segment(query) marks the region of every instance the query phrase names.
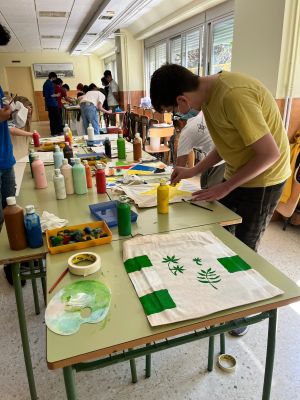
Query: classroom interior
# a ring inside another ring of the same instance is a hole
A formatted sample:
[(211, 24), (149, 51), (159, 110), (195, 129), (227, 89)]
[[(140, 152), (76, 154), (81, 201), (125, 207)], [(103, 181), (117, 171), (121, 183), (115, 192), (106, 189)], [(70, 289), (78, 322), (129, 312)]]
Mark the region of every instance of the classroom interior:
[[(102, 86), (101, 78), (106, 70), (110, 70), (119, 88), (119, 105), (124, 114), (131, 143), (137, 131), (141, 135), (144, 154), (157, 156), (169, 169), (176, 165), (176, 151), (181, 132), (176, 132), (175, 146), (169, 137), (161, 137), (162, 153), (152, 152), (149, 131), (156, 124), (172, 124), (172, 115), (159, 113), (145, 105), (149, 101), (151, 75), (166, 62), (182, 65), (198, 76), (212, 75), (222, 70), (249, 74), (261, 81), (275, 97), (290, 144), (294, 143), (300, 129), (300, 0), (72, 0), (11, 0), (0, 4), (0, 23), (11, 32), (11, 41), (5, 46), (0, 46), (0, 85), (4, 92), (26, 97), (33, 104), (26, 130), (39, 132), (41, 139), (50, 137), (50, 126), (43, 95), (43, 85), (52, 67), (69, 87), (68, 96), (77, 99), (77, 84)], [(145, 379), (145, 356), (135, 358), (137, 382), (132, 384), (132, 365), (128, 360), (99, 369), (76, 373), (76, 395), (65, 387), (67, 378), (60, 367), (47, 366), (47, 331), (42, 286), (39, 278), (37, 284), (40, 311), (37, 316), (30, 279), (22, 289), (33, 372), (37, 395), (29, 391), (14, 290), (6, 281), (2, 266), (0, 264), (0, 291), (1, 295), (0, 332), (1, 363), (0, 386), (0, 398), (4, 400), (47, 399), (61, 400), (65, 399), (148, 400), (203, 400), (212, 399), (257, 400), (261, 398), (264, 381), (268, 327), (267, 320), (251, 326), (245, 336), (238, 338), (226, 334), (226, 353), (234, 356), (236, 363), (234, 371), (229, 373), (218, 367), (216, 362), (219, 345), (219, 334), (215, 340), (216, 354), (212, 373), (207, 371), (208, 338), (152, 353), (151, 376)], [(297, 184), (297, 193), (287, 207), (277, 208), (257, 250), (260, 256), (300, 287), (300, 225), (300, 186), (295, 177), (294, 190)], [(271, 394), (262, 400), (300, 399), (300, 301), (279, 308), (275, 357)], [(21, 197), (23, 180), (28, 179), (30, 172), (17, 165), (27, 157), (31, 139), (22, 137), (12, 137), (14, 153), (17, 162), (16, 173)], [(76, 140), (83, 132), (76, 115), (67, 105), (64, 118), (70, 127)], [(158, 223), (153, 233), (168, 233), (169, 224)], [(188, 159), (192, 166), (198, 159), (198, 153), (193, 151)], [(89, 201), (97, 199), (97, 194), (93, 188), (95, 194), (83, 203), (87, 210)], [(76, 215), (72, 225), (85, 222)], [(104, 118), (100, 112), (100, 125), (107, 128)], [(42, 204), (35, 204), (40, 213), (45, 209)], [(72, 345), (76, 348), (76, 334), (71, 337)], [(195, 226), (182, 224), (183, 228), (195, 230)], [(84, 340), (89, 341), (88, 328), (81, 326), (87, 334)], [(121, 238), (113, 230), (113, 241)], [(123, 119), (115, 132), (124, 128)], [(70, 200), (56, 200), (53, 194), (53, 202), (61, 202)], [(137, 349), (147, 342), (139, 341)], [(145, 223), (156, 224), (148, 218)], [(44, 197), (46, 205), (52, 201)], [(6, 244), (0, 244), (1, 253)], [(50, 336), (51, 346), (56, 342)], [(87, 357), (81, 361), (94, 361)], [(132, 296), (136, 295), (131, 284)], [(27, 184), (27, 200), (30, 192)], [(144, 234), (135, 229), (135, 234)], [(83, 212), (89, 217), (89, 210)]]

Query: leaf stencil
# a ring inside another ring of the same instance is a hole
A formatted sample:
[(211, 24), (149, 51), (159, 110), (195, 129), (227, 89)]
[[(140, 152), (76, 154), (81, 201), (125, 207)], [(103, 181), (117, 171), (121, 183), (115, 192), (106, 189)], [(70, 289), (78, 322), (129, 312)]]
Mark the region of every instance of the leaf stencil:
[(201, 259), (198, 257), (194, 258), (193, 260), (197, 265), (202, 266), (202, 259)]
[(206, 271), (202, 269), (201, 270), (198, 274), (197, 278), (199, 282), (211, 285), (215, 290), (219, 289), (215, 286), (213, 285), (221, 281), (220, 275), (217, 275), (216, 271), (212, 270), (212, 268), (208, 268)]

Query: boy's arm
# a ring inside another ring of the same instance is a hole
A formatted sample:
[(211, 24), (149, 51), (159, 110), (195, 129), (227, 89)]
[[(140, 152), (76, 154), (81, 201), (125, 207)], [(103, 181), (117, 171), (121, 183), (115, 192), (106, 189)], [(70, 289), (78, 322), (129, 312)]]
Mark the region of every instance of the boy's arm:
[(220, 199), (224, 197), (233, 190), (256, 177), (262, 173), (276, 162), (280, 157), (280, 153), (277, 145), (271, 133), (268, 133), (250, 145), (254, 154), (253, 158), (241, 168), (227, 181), (211, 187), (211, 188), (203, 190), (193, 193), (193, 198), (197, 200), (204, 200), (211, 201)]
[(0, 108), (0, 122), (1, 122), (5, 121), (9, 119), (11, 114), (11, 109), (9, 105), (7, 105), (2, 108)]

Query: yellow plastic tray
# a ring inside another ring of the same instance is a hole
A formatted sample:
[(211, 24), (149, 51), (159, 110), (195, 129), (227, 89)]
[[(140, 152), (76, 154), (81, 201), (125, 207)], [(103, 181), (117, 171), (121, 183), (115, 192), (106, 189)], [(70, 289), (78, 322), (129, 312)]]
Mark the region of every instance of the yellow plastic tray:
[[(112, 241), (112, 233), (105, 222), (106, 221), (99, 221), (95, 222), (89, 222), (82, 224), (71, 226), (67, 226), (50, 230), (46, 230), (46, 238), (48, 249), (51, 254), (56, 254), (75, 250), (79, 250), (85, 248), (96, 246), (109, 243)], [(109, 235), (102, 238), (94, 239), (87, 241), (68, 244), (53, 247), (51, 246), (50, 237), (56, 235), (60, 231), (66, 229), (83, 230), (85, 227), (89, 227), (93, 229), (100, 228)]]

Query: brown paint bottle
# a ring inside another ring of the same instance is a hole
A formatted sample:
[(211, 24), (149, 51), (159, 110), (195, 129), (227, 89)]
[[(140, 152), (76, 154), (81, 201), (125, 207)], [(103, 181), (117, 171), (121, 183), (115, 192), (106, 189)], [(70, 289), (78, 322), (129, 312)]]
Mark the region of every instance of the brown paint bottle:
[(11, 250), (21, 250), (26, 248), (27, 245), (24, 222), (24, 214), (22, 208), (16, 204), (16, 197), (9, 197), (5, 200), (7, 201), (7, 205), (3, 211), (4, 219), (6, 227), (7, 233), (8, 238)]
[(136, 133), (135, 136), (135, 138), (133, 142), (133, 153), (134, 161), (135, 161), (139, 162), (142, 157), (142, 141), (139, 133)]

